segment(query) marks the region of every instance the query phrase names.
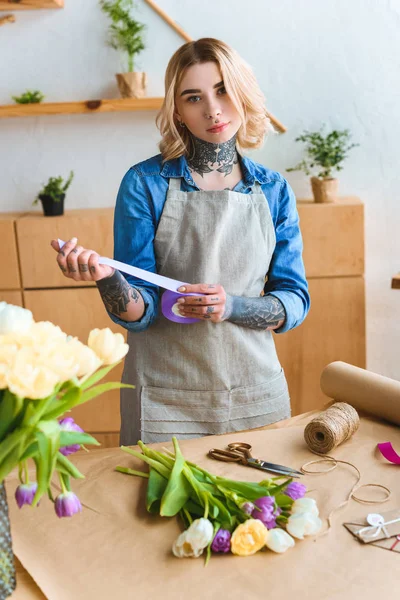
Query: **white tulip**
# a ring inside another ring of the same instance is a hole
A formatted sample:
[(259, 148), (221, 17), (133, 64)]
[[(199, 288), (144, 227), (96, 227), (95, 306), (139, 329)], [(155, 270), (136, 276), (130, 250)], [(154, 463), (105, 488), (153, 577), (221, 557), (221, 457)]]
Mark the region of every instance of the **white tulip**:
[(211, 542), (213, 538), (214, 532), (212, 523), (208, 519), (200, 518), (193, 521), (187, 531), (187, 539), (195, 548), (199, 548), (203, 549), (208, 546)]
[(321, 528), (322, 522), (319, 517), (309, 512), (302, 513), (297, 513), (290, 516), (286, 525), (286, 528), (289, 534), (296, 538), (300, 539), (304, 539), (304, 536), (309, 535), (315, 535)]
[(278, 553), (283, 553), (289, 548), (294, 546), (295, 542), (293, 538), (285, 531), (278, 528), (274, 528), (270, 530), (269, 529), (267, 535), (265, 545), (271, 550)]
[(120, 361), (127, 353), (129, 349), (129, 345), (125, 343), (123, 335), (120, 333), (113, 333), (110, 328), (101, 329), (94, 329), (89, 334), (88, 345), (98, 356), (104, 365), (109, 365)]
[(188, 530), (186, 530), (178, 536), (172, 547), (172, 551), (175, 556), (179, 558), (195, 557), (199, 557), (203, 553), (203, 548), (194, 548), (191, 543), (187, 540)]
[(291, 514), (302, 513), (307, 512), (319, 517), (319, 512), (315, 499), (311, 498), (304, 497), (294, 501), (291, 510)]
[(213, 526), (209, 520), (204, 518), (194, 520), (189, 528), (179, 535), (177, 539), (174, 543), (172, 549), (173, 554), (179, 558), (188, 557), (199, 557), (203, 551), (212, 541), (214, 533)]
[(8, 304), (4, 301), (0, 303), (0, 334), (19, 333), (23, 333), (29, 330), (33, 323), (33, 316), (31, 311), (15, 305)]

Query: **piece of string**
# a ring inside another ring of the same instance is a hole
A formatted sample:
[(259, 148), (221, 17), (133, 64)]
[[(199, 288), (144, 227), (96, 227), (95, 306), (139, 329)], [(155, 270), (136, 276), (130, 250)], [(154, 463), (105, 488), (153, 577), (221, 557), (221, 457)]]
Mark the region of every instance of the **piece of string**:
[[(332, 515), (348, 504), (351, 499), (363, 504), (379, 504), (388, 501), (391, 495), (391, 490), (381, 484), (371, 483), (359, 485), (361, 474), (358, 468), (351, 462), (337, 459), (326, 453), (351, 437), (357, 431), (359, 424), (359, 417), (357, 411), (347, 403), (335, 403), (310, 422), (306, 427), (304, 433), (305, 440), (311, 452), (322, 458), (306, 462), (300, 469), (302, 473), (311, 475), (316, 474), (325, 474), (335, 469), (339, 463), (348, 465), (356, 471), (357, 479), (346, 499), (332, 510), (327, 517), (328, 528), (316, 537), (327, 534), (332, 526)], [(354, 492), (368, 487), (380, 488), (385, 491), (387, 495), (384, 499), (372, 500), (362, 498)], [(321, 470), (309, 470), (310, 465), (330, 462), (329, 468)]]

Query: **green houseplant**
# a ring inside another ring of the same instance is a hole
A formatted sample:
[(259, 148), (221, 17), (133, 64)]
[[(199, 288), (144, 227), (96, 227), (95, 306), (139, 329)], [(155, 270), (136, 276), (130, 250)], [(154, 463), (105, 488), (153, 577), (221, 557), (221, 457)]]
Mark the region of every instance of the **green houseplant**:
[(296, 142), (300, 141), (306, 144), (306, 158), (304, 159), (294, 167), (286, 169), (288, 172), (293, 171), (300, 170), (304, 171), (306, 175), (310, 175), (314, 170), (318, 170), (316, 176), (311, 176), (311, 184), (315, 202), (333, 202), (337, 196), (338, 184), (338, 180), (331, 176), (334, 170), (338, 171), (342, 170), (342, 163), (347, 157), (350, 150), (359, 144), (350, 143), (351, 136), (348, 129), (340, 131), (334, 130), (324, 136), (322, 131), (310, 132), (306, 131), (295, 139)]
[(43, 209), (45, 216), (58, 216), (64, 214), (64, 201), (66, 192), (72, 181), (74, 176), (73, 170), (71, 171), (69, 176), (65, 183), (61, 176), (57, 177), (50, 177), (48, 181), (44, 186), (35, 199), (33, 204), (37, 204), (40, 200), (42, 203)]
[(20, 104), (39, 103), (44, 99), (44, 95), (38, 90), (30, 91), (32, 90), (28, 90), (19, 96), (12, 96), (12, 98), (15, 102)]
[(142, 36), (145, 26), (132, 18), (130, 12), (134, 6), (133, 0), (100, 0), (100, 6), (103, 11), (111, 20), (111, 24), (109, 27), (109, 45), (113, 48), (121, 52), (126, 62), (126, 72), (116, 74), (117, 83), (122, 97), (130, 97), (138, 98), (146, 96), (147, 78), (147, 74), (143, 72), (134, 71), (134, 59), (145, 47)]

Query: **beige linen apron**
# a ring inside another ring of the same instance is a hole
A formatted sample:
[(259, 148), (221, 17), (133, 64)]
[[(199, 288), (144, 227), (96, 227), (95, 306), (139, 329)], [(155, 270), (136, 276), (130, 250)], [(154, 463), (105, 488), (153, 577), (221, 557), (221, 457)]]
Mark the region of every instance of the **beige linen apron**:
[[(134, 445), (140, 439), (147, 443), (169, 440), (175, 434), (179, 440), (213, 434), (220, 434), (263, 426), (290, 417), (290, 401), (285, 377), (277, 356), (271, 331), (251, 329), (225, 321), (221, 323), (203, 321), (193, 324), (182, 324), (168, 321), (160, 311), (156, 319), (147, 330), (138, 333), (128, 332), (129, 352), (125, 360), (122, 382), (134, 384), (137, 389), (121, 389), (121, 444)], [(267, 200), (259, 184), (255, 182), (250, 195), (227, 190), (182, 192), (180, 178), (171, 178), (166, 200), (154, 242), (158, 274), (190, 283), (221, 283), (229, 295), (260, 297), (276, 243), (275, 232)]]

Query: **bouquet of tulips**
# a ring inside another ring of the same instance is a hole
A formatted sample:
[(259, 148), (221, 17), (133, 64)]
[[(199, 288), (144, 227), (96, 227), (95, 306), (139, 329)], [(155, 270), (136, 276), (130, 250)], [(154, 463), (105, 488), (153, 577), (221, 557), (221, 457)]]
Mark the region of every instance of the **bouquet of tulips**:
[(180, 515), (186, 528), (173, 543), (172, 550), (176, 557), (199, 557), (206, 550), (206, 563), (212, 553), (231, 553), (241, 556), (251, 555), (265, 547), (275, 552), (282, 553), (295, 544), (294, 538), (302, 539), (307, 535), (315, 535), (322, 526), (315, 499), (304, 497), (306, 489), (304, 485), (282, 476), (264, 480), (258, 483), (237, 481), (213, 475), (183, 457), (176, 438), (172, 438), (175, 453), (155, 451), (139, 441), (141, 452), (122, 446), (122, 450), (140, 459), (149, 465), (149, 473), (122, 467), (115, 468), (120, 472), (148, 478), (146, 505), (147, 511), (167, 517)]
[[(84, 477), (66, 457), (87, 444), (99, 445), (96, 439), (82, 430), (71, 417), (65, 416), (72, 408), (89, 401), (104, 392), (121, 387), (132, 387), (117, 383), (97, 383), (127, 354), (128, 348), (121, 333), (113, 334), (110, 329), (95, 329), (90, 332), (87, 346), (49, 322), (34, 322), (31, 311), (0, 301), (0, 485), (11, 471), (18, 465), (20, 484), (16, 491), (16, 500), (20, 508), (25, 504), (37, 505), (45, 492), (55, 504), (56, 514), (60, 517), (71, 516), (82, 509), (78, 498), (71, 490), (70, 479)], [(52, 478), (55, 471), (58, 475), (62, 493), (54, 500), (51, 489)], [(36, 481), (29, 481), (28, 462), (31, 458), (36, 465)]]

